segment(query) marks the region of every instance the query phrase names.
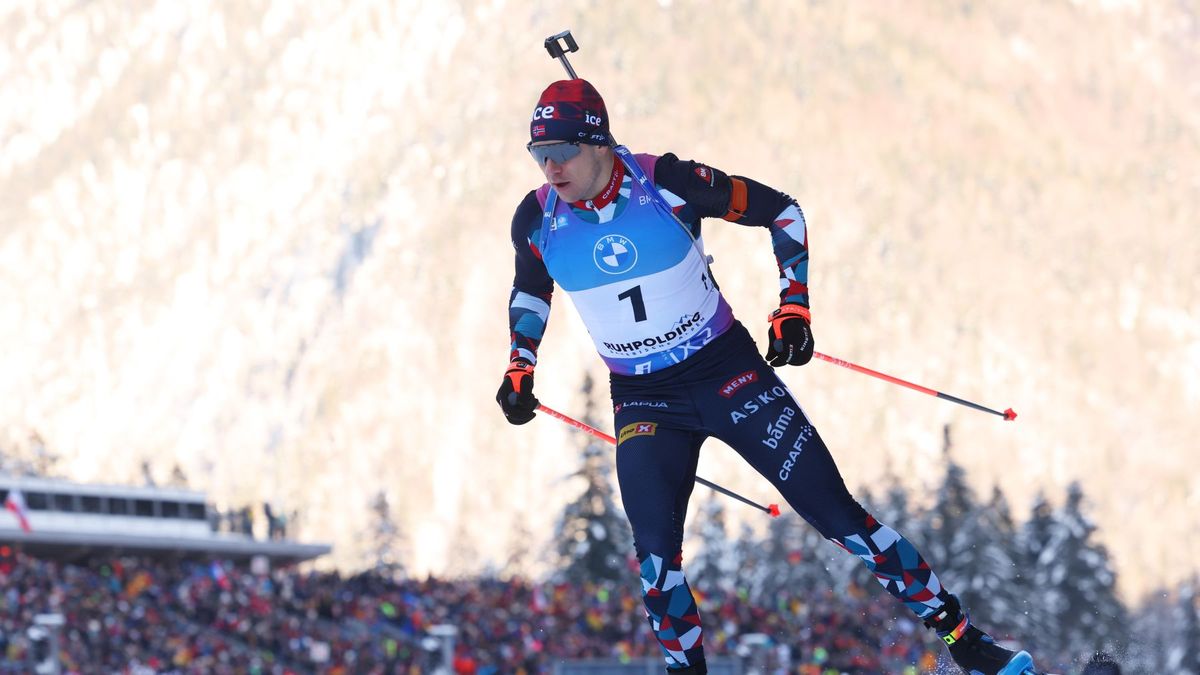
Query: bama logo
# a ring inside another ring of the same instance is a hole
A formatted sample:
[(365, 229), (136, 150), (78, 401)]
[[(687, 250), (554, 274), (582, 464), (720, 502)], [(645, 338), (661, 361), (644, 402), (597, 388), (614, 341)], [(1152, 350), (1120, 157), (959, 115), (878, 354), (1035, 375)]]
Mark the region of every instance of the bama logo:
[(768, 424), (766, 437), (762, 441), (763, 445), (773, 449), (777, 449), (779, 440), (781, 440), (796, 412), (790, 407), (785, 407), (775, 422)]
[(651, 422), (637, 422), (624, 426), (620, 431), (618, 437), (618, 445), (632, 438), (639, 436), (652, 436), (656, 434), (657, 423)]
[(757, 381), (757, 373), (754, 371), (748, 371), (736, 376), (723, 385), (719, 390), (719, 394), (723, 397), (730, 399), (737, 390), (746, 385)]
[(594, 246), (593, 255), (596, 266), (603, 272), (610, 274), (619, 274), (630, 271), (637, 262), (638, 252), (632, 241), (621, 235), (614, 234), (602, 237)]

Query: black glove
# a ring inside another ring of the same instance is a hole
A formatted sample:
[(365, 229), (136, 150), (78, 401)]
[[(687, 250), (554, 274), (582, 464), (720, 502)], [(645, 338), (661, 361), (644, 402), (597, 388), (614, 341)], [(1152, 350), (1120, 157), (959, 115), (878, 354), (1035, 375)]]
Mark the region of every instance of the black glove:
[(771, 366), (776, 367), (784, 365), (804, 365), (812, 359), (814, 348), (814, 342), (810, 325), (810, 313), (808, 308), (795, 304), (785, 304), (768, 316), (771, 324), (767, 341), (768, 349), (765, 358)]
[(496, 399), (510, 424), (519, 425), (527, 423), (534, 418), (536, 409), (539, 403), (532, 393), (533, 385), (534, 366), (524, 359), (514, 359), (510, 364), (505, 374), (503, 382), (497, 393)]

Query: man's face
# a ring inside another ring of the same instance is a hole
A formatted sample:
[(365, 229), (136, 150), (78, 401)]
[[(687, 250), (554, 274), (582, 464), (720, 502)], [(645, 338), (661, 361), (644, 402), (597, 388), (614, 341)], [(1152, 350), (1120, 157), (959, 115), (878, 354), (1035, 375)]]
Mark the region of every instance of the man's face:
[[(613, 157), (611, 149), (607, 147), (584, 144), (579, 144), (580, 153), (560, 163), (552, 159), (547, 159), (541, 168), (547, 181), (556, 191), (562, 199), (570, 202), (593, 198), (601, 192), (607, 184), (611, 174)], [(531, 147), (549, 145), (555, 142), (534, 143)]]

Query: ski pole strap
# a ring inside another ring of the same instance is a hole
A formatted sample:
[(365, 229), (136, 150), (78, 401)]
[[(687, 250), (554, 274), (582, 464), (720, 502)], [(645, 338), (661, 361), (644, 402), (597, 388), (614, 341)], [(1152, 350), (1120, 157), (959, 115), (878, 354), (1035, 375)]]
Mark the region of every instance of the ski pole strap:
[(805, 322), (811, 325), (811, 313), (809, 309), (801, 305), (795, 304), (785, 304), (771, 313), (768, 318), (771, 326), (772, 336), (776, 339), (782, 339), (783, 335), (782, 326), (785, 320), (798, 316), (802, 318)]
[(771, 312), (768, 318), (771, 323), (774, 324), (792, 316), (799, 316), (807, 322), (811, 324), (811, 310), (803, 305), (789, 303), (782, 305), (777, 309)]
[(515, 392), (521, 392), (520, 381), (522, 377), (527, 376), (532, 377), (534, 373), (534, 366), (527, 361), (519, 358), (512, 361), (506, 371), (505, 375), (510, 381)]

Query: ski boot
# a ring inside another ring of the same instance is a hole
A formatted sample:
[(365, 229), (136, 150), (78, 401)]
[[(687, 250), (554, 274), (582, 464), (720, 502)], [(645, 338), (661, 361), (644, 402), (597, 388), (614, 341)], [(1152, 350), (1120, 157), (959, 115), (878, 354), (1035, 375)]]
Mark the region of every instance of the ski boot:
[(1042, 675), (1035, 670), (1031, 656), (1026, 651), (1014, 652), (997, 645), (991, 637), (970, 623), (969, 616), (963, 612), (956, 596), (949, 594), (942, 609), (924, 621), (925, 625), (935, 630), (936, 634), (947, 644), (951, 657), (968, 675)]

